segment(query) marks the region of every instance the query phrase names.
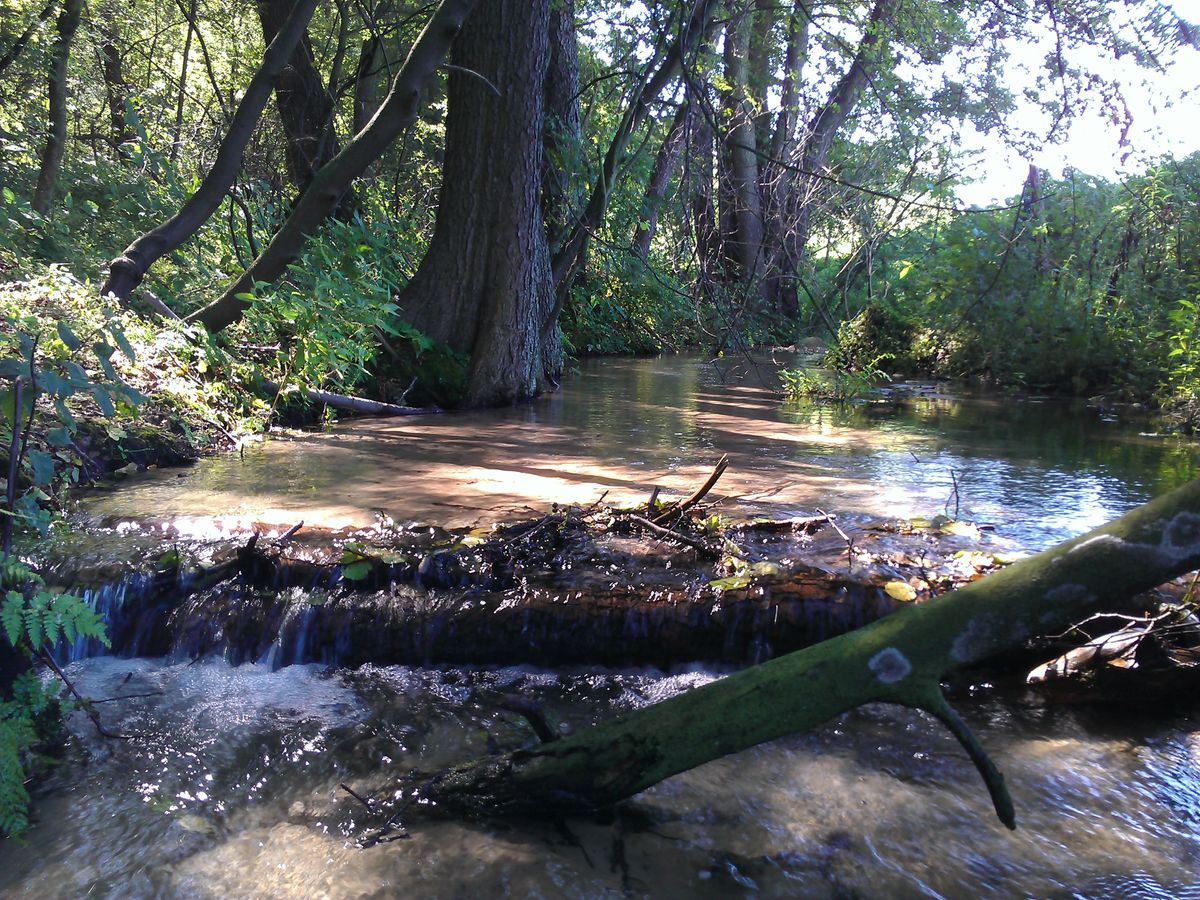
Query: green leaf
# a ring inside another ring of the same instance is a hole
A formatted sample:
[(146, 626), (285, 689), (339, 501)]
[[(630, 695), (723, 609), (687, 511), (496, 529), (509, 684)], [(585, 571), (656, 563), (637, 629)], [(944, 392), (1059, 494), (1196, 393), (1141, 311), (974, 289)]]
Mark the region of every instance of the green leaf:
[(357, 581), (365, 579), (370, 572), (371, 568), (370, 562), (365, 560), (361, 560), (342, 567), (342, 575), (346, 580)]
[(744, 574), (740, 575), (735, 575), (710, 581), (708, 585), (721, 592), (742, 589), (748, 587), (751, 583), (752, 579), (750, 575)]
[[(0, 393), (0, 422), (10, 426), (13, 420), (14, 404), (14, 391), (10, 389), (2, 389)], [(23, 397), (21, 421), (26, 421), (31, 413), (33, 396), (30, 392), (26, 392)]]
[(36, 651), (42, 647), (44, 632), (41, 611), (34, 606), (29, 606), (24, 611), (24, 622), (26, 634), (30, 647)]
[(115, 348), (104, 342), (97, 342), (92, 348), (102, 369), (109, 378), (114, 381), (118, 380), (117, 374), (110, 360)]
[(32, 470), (32, 479), (34, 484), (40, 486), (48, 486), (53, 479), (54, 469), (53, 457), (43, 451), (31, 448), (28, 452), (28, 457)]
[(92, 390), (92, 394), (103, 415), (107, 417), (112, 417), (115, 413), (115, 407), (107, 391), (102, 386), (94, 386)]
[(54, 400), (55, 411), (60, 421), (67, 427), (73, 429), (75, 424), (75, 419), (73, 414), (64, 401), (60, 397)]
[(90, 380), (85, 370), (78, 364), (69, 360), (65, 360), (62, 364), (64, 370), (77, 388), (85, 388), (90, 384)]
[(38, 374), (38, 385), (41, 390), (53, 397), (65, 399), (73, 395), (77, 391), (74, 383), (51, 371), (44, 371)]
[(25, 608), (25, 602), (23, 597), (19, 592), (10, 590), (6, 594), (3, 605), (0, 609), (0, 621), (10, 644), (15, 648), (18, 644), (23, 631), (23, 616)]
[(57, 322), (57, 332), (60, 339), (67, 347), (70, 351), (74, 352), (82, 346), (82, 342), (64, 321)]
[(119, 325), (114, 323), (109, 323), (109, 330), (110, 333), (123, 353), (130, 362), (134, 362), (136, 358), (135, 352)]
[(48, 430), (47, 435), (47, 443), (51, 446), (59, 448), (63, 448), (71, 446), (72, 442), (72, 436), (71, 429), (65, 426), (56, 427)]

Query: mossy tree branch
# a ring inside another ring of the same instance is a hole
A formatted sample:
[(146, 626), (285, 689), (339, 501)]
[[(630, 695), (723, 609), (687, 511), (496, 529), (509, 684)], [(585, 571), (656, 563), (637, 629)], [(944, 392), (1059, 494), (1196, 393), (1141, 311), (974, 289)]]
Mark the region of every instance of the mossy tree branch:
[(1001, 820), (1012, 827), (1016, 819), (999, 773), (941, 695), (940, 682), (946, 674), (1016, 646), (1032, 636), (1060, 631), (1086, 616), (1200, 566), (1200, 483), (1199, 479), (1077, 539), (1059, 545), (926, 604), (898, 612), (867, 627), (768, 662), (561, 740), (464, 765), (434, 778), (421, 790), (427, 799), (455, 809), (492, 814), (586, 809), (612, 805), (670, 776), (763, 742), (815, 727), (841, 713), (869, 702), (890, 702), (925, 710), (951, 728), (983, 774)]

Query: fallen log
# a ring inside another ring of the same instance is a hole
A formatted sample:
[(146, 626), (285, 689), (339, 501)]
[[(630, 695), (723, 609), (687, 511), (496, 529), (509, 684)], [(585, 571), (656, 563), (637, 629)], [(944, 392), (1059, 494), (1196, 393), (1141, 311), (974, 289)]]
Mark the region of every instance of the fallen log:
[[(312, 388), (303, 388), (302, 391), (309, 400), (347, 411), (378, 416), (407, 416), (438, 414), (443, 411), (437, 407), (410, 407), (340, 394)], [(279, 394), (283, 389), (280, 384), (266, 379), (260, 379), (258, 383), (262, 390), (268, 393)]]
[(980, 771), (1002, 823), (1014, 829), (1016, 816), (1002, 776), (943, 697), (940, 682), (945, 675), (1016, 646), (1036, 635), (1060, 631), (1087, 616), (1200, 566), (1200, 480), (1196, 480), (1090, 533), (1013, 564), (989, 576), (922, 605), (911, 606), (869, 626), (751, 668), (560, 740), (470, 762), (428, 779), (416, 791), (422, 801), (469, 814), (545, 814), (552, 811), (580, 811), (613, 805), (675, 774), (760, 743), (817, 726), (843, 712), (870, 702), (889, 702), (926, 711), (948, 726)]

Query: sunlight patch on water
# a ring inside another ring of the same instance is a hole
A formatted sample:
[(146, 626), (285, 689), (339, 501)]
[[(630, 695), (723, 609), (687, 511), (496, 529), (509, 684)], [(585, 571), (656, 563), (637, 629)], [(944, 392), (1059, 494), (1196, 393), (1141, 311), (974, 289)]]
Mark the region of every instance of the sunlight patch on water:
[(1147, 438), (1141, 422), (1114, 423), (1092, 410), (1060, 403), (1025, 403), (1003, 398), (922, 393), (878, 403), (836, 406), (784, 403), (756, 380), (771, 376), (772, 366), (727, 365), (729, 372), (692, 356), (653, 359), (587, 361), (561, 392), (517, 407), (400, 420), (357, 420), (323, 432), (297, 433), (246, 449), (244, 456), (206, 460), (186, 472), (145, 473), (115, 492), (94, 495), (82, 505), (85, 519), (188, 520), (196, 531), (209, 518), (218, 532), (261, 522), (284, 528), (298, 521), (334, 528), (371, 526), (380, 511), (396, 520), (471, 526), (527, 516), (557, 503), (591, 504), (606, 492), (610, 504), (642, 503), (656, 484), (669, 496), (686, 495), (702, 482), (724, 453), (731, 464), (712, 495), (729, 515), (807, 515), (819, 508), (846, 515), (888, 517), (937, 514), (945, 509), (991, 522), (1034, 549), (1085, 531), (1200, 472), (1196, 447), (1171, 438)]

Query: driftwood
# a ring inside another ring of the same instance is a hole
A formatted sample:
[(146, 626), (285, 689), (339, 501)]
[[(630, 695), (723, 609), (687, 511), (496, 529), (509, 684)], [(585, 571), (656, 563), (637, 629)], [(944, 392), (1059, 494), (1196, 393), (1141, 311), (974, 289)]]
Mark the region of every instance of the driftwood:
[[(712, 489), (728, 467), (729, 463), (728, 455), (723, 455), (708, 478), (695, 492), (682, 502), (675, 504), (668, 504), (653, 520), (655, 524), (660, 524), (672, 517), (681, 516), (700, 502)], [(651, 506), (658, 495), (655, 494), (651, 502)]]
[(665, 540), (669, 540), (693, 548), (702, 558), (715, 559), (721, 558), (721, 549), (702, 540), (659, 525), (638, 515), (626, 514), (621, 518), (626, 522)]
[[(1200, 622), (1194, 612), (1196, 581), (1196, 577), (1181, 603), (1165, 603), (1158, 613), (1135, 616), (1113, 613), (1098, 614), (1074, 626), (1057, 639), (1085, 636), (1087, 641), (1034, 668), (1026, 677), (1027, 684), (1044, 686), (1054, 691), (1062, 686), (1053, 683), (1065, 681), (1097, 682), (1119, 670), (1131, 674), (1135, 669), (1149, 685), (1169, 683), (1173, 674), (1181, 675), (1181, 682), (1191, 673), (1183, 671), (1200, 667)], [(1110, 630), (1115, 622), (1123, 622), (1122, 627), (1090, 637), (1087, 630), (1093, 623)]]

